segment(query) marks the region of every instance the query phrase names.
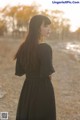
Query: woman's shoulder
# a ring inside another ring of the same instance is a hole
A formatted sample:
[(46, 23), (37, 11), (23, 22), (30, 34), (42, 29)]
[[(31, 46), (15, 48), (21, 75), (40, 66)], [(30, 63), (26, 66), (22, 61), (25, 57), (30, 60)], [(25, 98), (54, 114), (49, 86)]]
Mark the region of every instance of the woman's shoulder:
[(51, 49), (51, 46), (49, 44), (45, 43), (42, 43), (38, 44), (41, 49), (43, 48), (44, 50), (46, 48)]
[(40, 43), (39, 46), (39, 50), (42, 54), (42, 52), (44, 53), (48, 52), (46, 53), (51, 52), (52, 52), (52, 49), (50, 45), (46, 43)]

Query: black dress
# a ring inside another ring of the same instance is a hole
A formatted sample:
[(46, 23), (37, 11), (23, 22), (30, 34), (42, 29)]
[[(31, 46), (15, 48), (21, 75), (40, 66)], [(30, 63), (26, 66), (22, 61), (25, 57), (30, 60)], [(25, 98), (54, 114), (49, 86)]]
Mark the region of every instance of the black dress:
[(16, 68), (15, 75), (22, 76), (22, 75), (26, 74), (26, 77), (26, 78), (23, 85), (20, 96), (17, 111), (16, 116), (16, 120), (56, 120), (56, 113), (55, 102), (54, 89), (51, 82), (49, 75), (50, 75), (55, 72), (55, 71), (52, 64), (52, 48), (47, 43), (43, 43), (38, 45), (38, 60), (39, 66), (36, 70), (29, 73), (28, 71), (25, 73), (25, 72), (22, 67), (19, 61), (19, 59), (17, 59), (16, 64)]

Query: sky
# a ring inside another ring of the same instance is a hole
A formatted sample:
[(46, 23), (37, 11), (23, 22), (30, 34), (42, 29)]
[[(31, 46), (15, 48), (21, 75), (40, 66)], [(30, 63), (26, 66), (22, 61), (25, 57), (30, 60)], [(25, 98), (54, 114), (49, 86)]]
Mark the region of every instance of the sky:
[[(73, 4), (73, 0), (0, 0), (0, 8), (3, 7), (5, 7), (7, 5), (12, 5), (10, 6), (17, 5), (23, 5), (21, 4), (26, 5), (30, 5), (34, 2), (35, 2), (40, 5), (40, 9), (43, 9), (41, 10), (45, 9), (52, 10), (56, 10), (56, 9), (64, 11), (64, 17), (69, 18), (71, 22), (71, 31), (75, 31), (79, 26), (80, 28), (80, 0), (74, 0), (74, 2)], [(69, 2), (67, 3), (65, 3), (65, 1)]]

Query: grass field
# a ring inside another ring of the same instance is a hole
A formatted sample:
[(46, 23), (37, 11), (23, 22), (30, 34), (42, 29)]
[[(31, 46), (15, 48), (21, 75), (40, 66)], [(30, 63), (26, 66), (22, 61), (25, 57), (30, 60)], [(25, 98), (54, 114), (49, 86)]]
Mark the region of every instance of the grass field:
[[(58, 120), (80, 120), (80, 62), (73, 58), (75, 57), (70, 53), (67, 54), (58, 48), (57, 44), (57, 41), (53, 41), (51, 44), (53, 51), (53, 64), (56, 72), (52, 75), (52, 83), (54, 87), (56, 100), (57, 119)], [(6, 38), (0, 38), (0, 91), (4, 92), (6, 94), (1, 98), (0, 99), (0, 112), (5, 112), (5, 111), (9, 113), (9, 120), (15, 120), (17, 106), (20, 93), (24, 80), (25, 76), (21, 77), (18, 77), (14, 75), (15, 71), (15, 62), (13, 59), (14, 56), (22, 40), (18, 39)], [(55, 47), (56, 45), (57, 47)]]

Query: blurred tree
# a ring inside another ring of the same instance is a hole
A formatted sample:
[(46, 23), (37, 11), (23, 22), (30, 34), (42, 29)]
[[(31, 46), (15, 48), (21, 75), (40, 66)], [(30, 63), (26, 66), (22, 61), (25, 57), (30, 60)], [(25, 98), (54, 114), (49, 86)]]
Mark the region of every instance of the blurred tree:
[(59, 39), (63, 39), (64, 35), (65, 33), (65, 35), (69, 32), (70, 24), (69, 25), (70, 20), (66, 18), (63, 18), (64, 12), (59, 10), (52, 10), (51, 13), (52, 27), (53, 33), (52, 31), (54, 38), (61, 40)]
[(17, 12), (18, 6), (12, 6), (14, 7), (7, 6), (6, 7), (2, 9), (2, 11), (4, 14), (4, 15), (11, 24), (12, 22), (12, 29), (14, 30), (16, 26), (16, 21), (15, 17)]
[(68, 35), (70, 31), (70, 20), (66, 18), (62, 18), (60, 26), (61, 30), (61, 38), (59, 38), (63, 40), (69, 37), (68, 36)]
[(49, 17), (49, 11), (50, 10), (46, 9), (40, 12), (41, 14)]
[(80, 27), (75, 31), (76, 37), (77, 38), (75, 39), (80, 40)]
[(7, 30), (6, 27), (5, 21), (1, 20), (0, 21), (0, 36), (4, 35), (4, 32)]
[(16, 33), (14, 32), (21, 33), (18, 31), (20, 31), (24, 32), (27, 28), (29, 20), (31, 17), (32, 16), (38, 13), (37, 8), (38, 8), (37, 4), (36, 6), (34, 2), (31, 6), (22, 5), (16, 6), (11, 7), (9, 6), (4, 7), (1, 12), (3, 13), (3, 17), (7, 22), (8, 26), (11, 26), (8, 28), (11, 28), (13, 32), (14, 35)]
[(16, 16), (17, 22), (17, 28), (20, 29), (24, 29), (22, 30), (27, 29), (28, 24), (29, 20), (31, 17), (32, 16), (36, 14), (37, 14), (37, 10), (36, 7), (32, 6), (19, 6)]
[(8, 31), (10, 27), (11, 29), (12, 27), (13, 34), (16, 33), (21, 34), (19, 33), (27, 31), (29, 21), (32, 16), (39, 13), (40, 14), (42, 14), (47, 16), (51, 19), (52, 23), (51, 25), (52, 29), (52, 33), (51, 34), (53, 40), (53, 38), (58, 39), (64, 39), (65, 35), (67, 38), (67, 35), (69, 31), (70, 26), (69, 21), (69, 19), (65, 18), (63, 18), (64, 12), (59, 10), (50, 10), (44, 9), (46, 10), (40, 11), (38, 10), (39, 6), (38, 4), (37, 6), (35, 2), (33, 2), (32, 5), (28, 6), (24, 5), (12, 6), (14, 7), (7, 6), (2, 9), (3, 17), (6, 22), (6, 23), (8, 27)]
[(51, 14), (50, 12), (51, 16), (52, 26), (52, 33), (55, 39), (59, 39), (59, 33), (61, 32), (60, 25), (61, 20), (64, 13), (62, 12), (64, 11), (56, 10), (51, 10)]

